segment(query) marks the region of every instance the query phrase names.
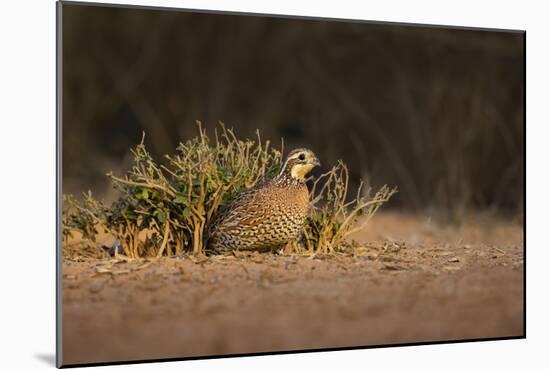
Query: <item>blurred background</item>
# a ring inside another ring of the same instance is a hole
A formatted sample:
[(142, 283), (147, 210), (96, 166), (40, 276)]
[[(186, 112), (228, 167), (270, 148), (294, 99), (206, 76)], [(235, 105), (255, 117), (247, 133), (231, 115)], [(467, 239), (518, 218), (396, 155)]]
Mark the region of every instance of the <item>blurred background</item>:
[(383, 24), (152, 10), (65, 4), (63, 8), (63, 192), (77, 194), (91, 189), (96, 196), (110, 201), (115, 197), (105, 173), (111, 170), (120, 174), (130, 166), (129, 148), (138, 143), (145, 131), (147, 148), (158, 158), (173, 152), (179, 142), (196, 136), (198, 119), (211, 133), (220, 120), (234, 129), (240, 138), (254, 138), (256, 129), (277, 145), (284, 136), (286, 151), (302, 145), (316, 151), (326, 170), (340, 158), (348, 164), (355, 186), (361, 178), (374, 188), (386, 184), (400, 188), (388, 206), (409, 211), (423, 211), (443, 219), (456, 220), (471, 212), (521, 216), (524, 205), (524, 38), (522, 33), (470, 30)]

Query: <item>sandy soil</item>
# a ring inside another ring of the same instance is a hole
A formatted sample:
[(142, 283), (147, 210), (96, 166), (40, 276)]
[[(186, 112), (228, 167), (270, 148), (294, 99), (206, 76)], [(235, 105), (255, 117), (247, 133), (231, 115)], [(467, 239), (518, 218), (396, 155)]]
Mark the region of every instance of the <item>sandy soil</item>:
[(401, 214), (383, 213), (377, 215), (357, 240), (355, 255), (307, 256), (262, 254), (246, 254), (236, 257), (190, 258), (163, 258), (151, 261), (129, 261), (83, 258), (63, 261), (63, 355), (65, 364), (152, 359), (258, 352), (326, 348), (495, 337), (519, 336), (523, 334), (523, 227), (515, 222), (480, 220), (459, 226), (437, 226), (427, 218)]

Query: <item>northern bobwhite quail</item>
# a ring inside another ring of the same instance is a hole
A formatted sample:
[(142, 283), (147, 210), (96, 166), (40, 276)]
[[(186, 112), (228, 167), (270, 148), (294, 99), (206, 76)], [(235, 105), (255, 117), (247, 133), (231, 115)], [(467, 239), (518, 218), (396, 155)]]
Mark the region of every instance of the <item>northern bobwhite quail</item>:
[(206, 240), (206, 253), (219, 253), (232, 250), (253, 250), (266, 251), (274, 249), (298, 238), (309, 210), (309, 194), (305, 181), (305, 177), (314, 166), (320, 165), (319, 161), (311, 150), (300, 148), (289, 153), (279, 174), (271, 180), (261, 182), (255, 186), (238, 194), (232, 201), (223, 207), (211, 221), (207, 231)]

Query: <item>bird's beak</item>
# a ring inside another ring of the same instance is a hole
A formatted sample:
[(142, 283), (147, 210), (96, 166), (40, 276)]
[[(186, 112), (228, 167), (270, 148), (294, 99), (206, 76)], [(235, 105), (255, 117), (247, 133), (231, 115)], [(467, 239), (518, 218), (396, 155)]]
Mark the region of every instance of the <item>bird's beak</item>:
[(316, 166), (320, 166), (321, 164), (318, 158), (314, 157), (316, 158), (313, 158), (312, 163), (312, 165)]

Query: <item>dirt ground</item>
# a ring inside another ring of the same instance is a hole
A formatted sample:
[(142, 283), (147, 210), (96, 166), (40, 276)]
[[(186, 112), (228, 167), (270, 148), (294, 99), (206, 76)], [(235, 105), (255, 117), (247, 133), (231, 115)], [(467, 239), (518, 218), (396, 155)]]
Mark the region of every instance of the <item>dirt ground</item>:
[(356, 238), (357, 243), (354, 255), (311, 256), (255, 254), (197, 259), (191, 257), (133, 261), (109, 259), (73, 258), (63, 261), (63, 364), (152, 359), (372, 345), (495, 337), (518, 336), (523, 335), (523, 228), (519, 222), (480, 219), (458, 226), (439, 226), (425, 217), (392, 213), (379, 213), (373, 218), (365, 231)]

